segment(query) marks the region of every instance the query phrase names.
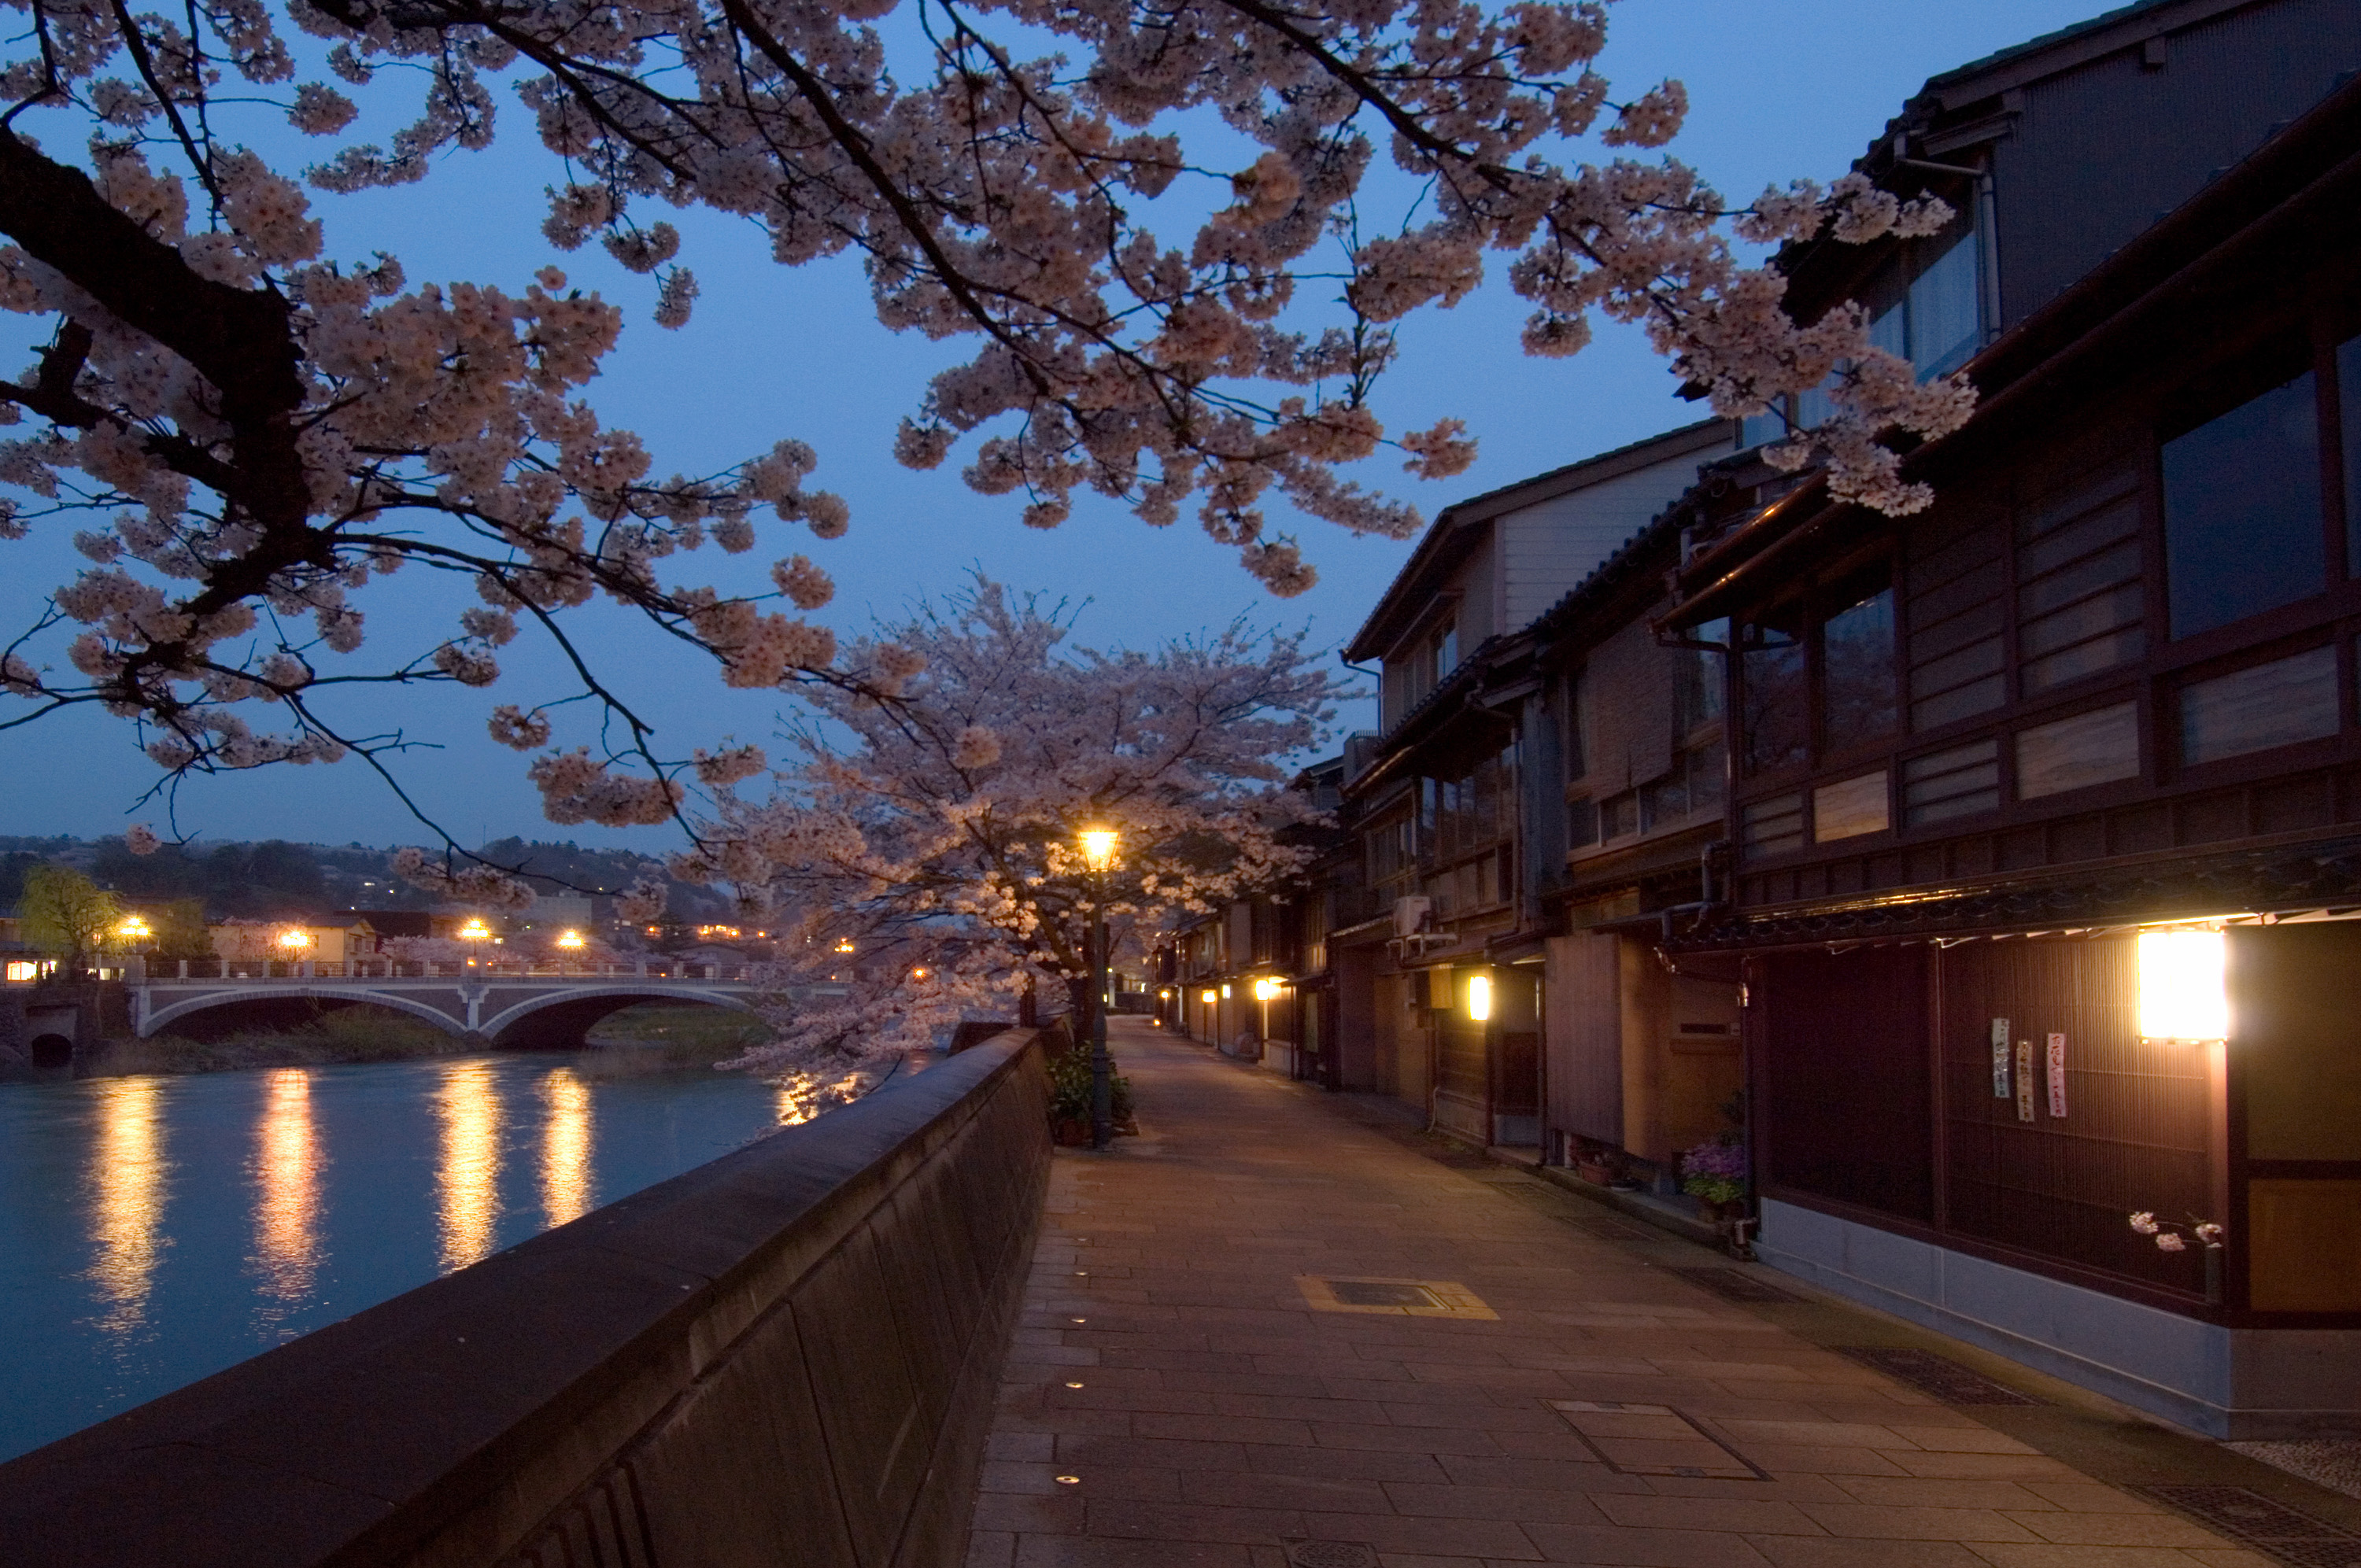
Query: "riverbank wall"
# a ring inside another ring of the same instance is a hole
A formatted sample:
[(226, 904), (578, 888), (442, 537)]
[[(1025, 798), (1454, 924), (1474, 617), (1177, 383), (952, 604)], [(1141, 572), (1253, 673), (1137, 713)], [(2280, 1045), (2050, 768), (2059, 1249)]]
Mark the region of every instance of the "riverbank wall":
[(664, 1568), (793, 1563), (802, 1568), (948, 1568), (960, 1561), (999, 1376), (1025, 1287), (1049, 1169), (1046, 1072), (1029, 1031), (1013, 1031), (811, 1124), (789, 1129), (367, 1311), (0, 1466), (0, 1566), (107, 1568)]

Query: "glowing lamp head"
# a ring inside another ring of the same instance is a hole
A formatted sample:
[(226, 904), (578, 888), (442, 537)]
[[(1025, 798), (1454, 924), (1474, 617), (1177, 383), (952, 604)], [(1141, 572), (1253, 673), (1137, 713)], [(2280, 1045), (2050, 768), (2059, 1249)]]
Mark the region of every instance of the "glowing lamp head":
[(922, 966), (914, 968), (912, 974), (914, 979), (922, 981), (928, 977), (928, 970)]
[(153, 935), (152, 929), (141, 916), (134, 915), (127, 917), (118, 928), (118, 935), (129, 938), (144, 938)]
[(556, 939), (556, 947), (565, 949), (581, 949), (587, 945), (582, 933), (569, 929), (562, 932)]
[(1278, 999), (1281, 992), (1280, 983), (1275, 980), (1266, 978), (1256, 980), (1252, 993), (1257, 1002), (1268, 1003)]
[(2137, 938), (2139, 1033), (2146, 1039), (2197, 1042), (2226, 1039), (2229, 1028), (2226, 986), (2226, 941), (2219, 930), (2143, 931)]
[(838, 940), (834, 947), (833, 950), (840, 953), (851, 953), (855, 951), (855, 944), (849, 938)]
[(1201, 1001), (1204, 1003), (1209, 1005), (1214, 1003), (1218, 999), (1218, 993), (1214, 989), (1207, 988), (1201, 993)]
[(492, 934), (484, 920), (479, 916), (471, 916), (457, 933), (460, 939), (471, 941), (489, 941)]
[(1078, 835), (1085, 861), (1092, 872), (1104, 872), (1111, 868), (1115, 859), (1120, 835), (1114, 829), (1101, 826), (1082, 828)]
[(288, 928), (280, 932), (275, 940), (280, 948), (291, 950), (297, 950), (309, 947), (312, 943), (312, 938), (309, 932), (301, 928)]
[(1489, 1020), (1492, 1008), (1492, 989), (1490, 978), (1482, 974), (1471, 977), (1468, 984), (1466, 1008), (1469, 1020), (1480, 1022)]

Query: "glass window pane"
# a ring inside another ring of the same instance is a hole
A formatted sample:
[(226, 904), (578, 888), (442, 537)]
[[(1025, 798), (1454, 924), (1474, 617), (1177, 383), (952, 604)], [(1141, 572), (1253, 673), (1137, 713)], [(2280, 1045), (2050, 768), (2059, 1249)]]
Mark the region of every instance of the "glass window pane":
[(1807, 756), (1809, 714), (1804, 647), (1791, 633), (1777, 627), (1750, 627), (1751, 636), (1742, 654), (1741, 689), (1744, 756), (1749, 772), (1756, 773), (1797, 765)]
[(1840, 749), (1851, 740), (1891, 732), (1896, 720), (1894, 620), (1892, 590), (1885, 587), (1826, 620), (1822, 633), (1825, 735), (1830, 749)]
[(2182, 762), (2195, 764), (2334, 735), (2339, 728), (2336, 655), (2334, 647), (2323, 648), (2191, 685), (2180, 693)]
[(1977, 247), (1971, 231), (1961, 234), (1911, 285), (1908, 300), (1912, 339), (1910, 356), (1922, 378), (1931, 378), (1956, 368), (1974, 353), (1980, 339)]
[(1820, 787), (1814, 792), (1813, 820), (1815, 842), (1823, 842), (1883, 831), (1889, 827), (1889, 774), (1883, 771)]
[(2341, 344), (2336, 353), (2336, 371), (2340, 390), (2347, 572), (2361, 577), (2361, 335)]
[(2136, 777), (2139, 774), (2139, 740), (2136, 704), (2126, 703), (2026, 729), (2015, 737), (2015, 765), (2018, 798), (2028, 800), (2103, 783)]
[(1905, 358), (1910, 357), (1905, 306), (1898, 301), (1872, 320), (1868, 328), (1871, 345)]
[(2178, 638), (2217, 627), (2321, 592), (2326, 582), (2314, 378), (2308, 372), (2164, 444), (2162, 456), (2171, 635)]
[(1905, 824), (1916, 826), (1997, 809), (2000, 803), (1998, 747), (1995, 739), (1987, 738), (1904, 762), (1902, 792)]
[(1802, 847), (1802, 795), (1790, 795), (1746, 804), (1741, 810), (1741, 847), (1748, 860), (1787, 851)]

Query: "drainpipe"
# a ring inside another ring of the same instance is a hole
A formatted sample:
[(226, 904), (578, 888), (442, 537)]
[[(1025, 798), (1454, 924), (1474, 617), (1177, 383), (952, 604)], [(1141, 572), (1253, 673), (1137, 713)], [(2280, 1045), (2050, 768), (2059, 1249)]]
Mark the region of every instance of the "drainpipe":
[(1719, 907), (1723, 901), (1715, 896), (1713, 862), (1717, 853), (1728, 848), (1728, 839), (1716, 839), (1703, 846), (1699, 853), (1700, 899), (1666, 907), (1660, 912), (1662, 942), (1667, 945), (1673, 938), (1674, 917), (1678, 915), (1692, 915), (1696, 916), (1695, 925), (1701, 925), (1706, 915)]

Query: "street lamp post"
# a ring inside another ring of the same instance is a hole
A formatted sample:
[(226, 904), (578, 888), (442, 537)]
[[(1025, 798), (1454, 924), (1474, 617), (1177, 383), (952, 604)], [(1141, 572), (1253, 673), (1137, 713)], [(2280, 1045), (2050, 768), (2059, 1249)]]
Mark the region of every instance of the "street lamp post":
[(1112, 1073), (1106, 1041), (1107, 945), (1104, 913), (1107, 872), (1113, 863), (1119, 835), (1110, 828), (1086, 828), (1080, 833), (1085, 861), (1092, 873), (1093, 913), (1090, 932), (1092, 981), (1091, 995), (1092, 1137), (1093, 1150), (1104, 1151), (1112, 1138)]

